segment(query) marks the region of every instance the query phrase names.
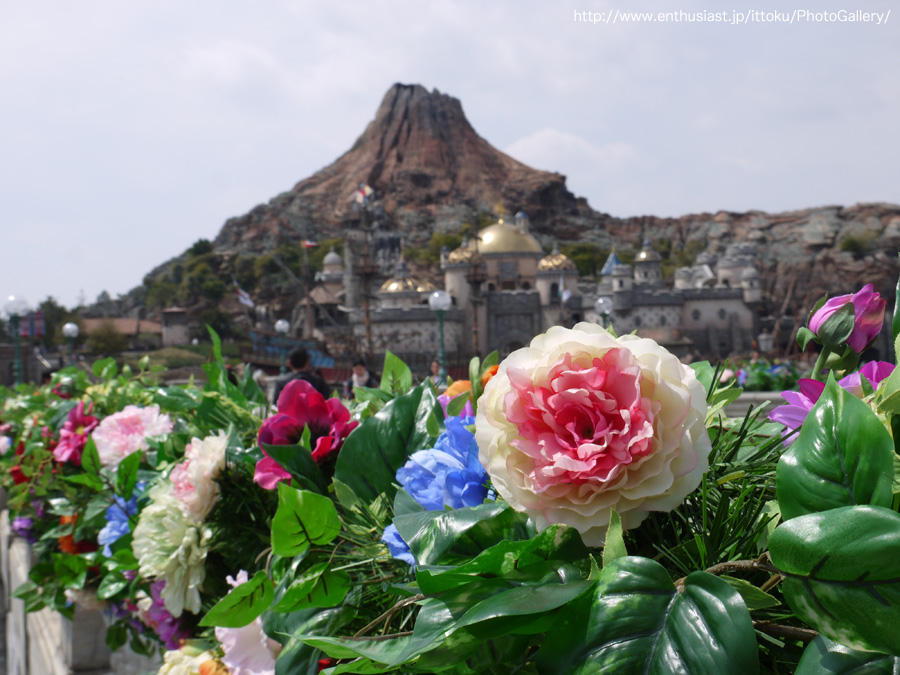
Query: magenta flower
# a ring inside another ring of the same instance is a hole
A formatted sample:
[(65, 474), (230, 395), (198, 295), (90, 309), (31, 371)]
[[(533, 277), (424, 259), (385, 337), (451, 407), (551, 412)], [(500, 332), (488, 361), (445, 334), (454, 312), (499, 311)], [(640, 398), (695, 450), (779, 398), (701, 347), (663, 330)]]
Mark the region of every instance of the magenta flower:
[(60, 441), (53, 451), (54, 458), (60, 462), (70, 462), (80, 467), (82, 452), (90, 434), (99, 424), (98, 418), (90, 415), (93, 403), (89, 404), (87, 411), (85, 411), (84, 401), (79, 401), (76, 407), (70, 410), (68, 417), (60, 432)]
[[(797, 437), (796, 431), (801, 427), (808, 414), (819, 399), (826, 385), (818, 380), (806, 379), (799, 379), (800, 392), (784, 391), (781, 395), (788, 403), (774, 409), (769, 415), (769, 419), (785, 426), (782, 436), (784, 447), (789, 447)], [(839, 380), (838, 384), (847, 391), (860, 398), (864, 396), (861, 378), (863, 375), (875, 389), (885, 379), (893, 372), (894, 365), (887, 362), (868, 362), (857, 371)]]
[(872, 284), (866, 284), (858, 293), (838, 296), (830, 299), (818, 310), (814, 313), (809, 322), (809, 329), (817, 335), (826, 321), (840, 309), (849, 303), (853, 304), (855, 315), (855, 324), (851, 335), (847, 338), (846, 342), (855, 352), (860, 353), (877, 337), (883, 325), (886, 302), (874, 289)]
[(336, 398), (326, 399), (305, 380), (292, 380), (282, 391), (277, 402), (278, 413), (265, 420), (259, 432), (258, 441), (265, 457), (257, 463), (254, 480), (265, 489), (274, 489), (280, 480), (289, 480), (290, 474), (266, 454), (263, 444), (274, 445), (295, 445), (299, 443), (305, 428), (309, 427), (312, 456), (315, 462), (320, 464), (334, 457), (338, 452), (348, 434), (359, 424), (355, 421), (351, 422), (349, 410)]

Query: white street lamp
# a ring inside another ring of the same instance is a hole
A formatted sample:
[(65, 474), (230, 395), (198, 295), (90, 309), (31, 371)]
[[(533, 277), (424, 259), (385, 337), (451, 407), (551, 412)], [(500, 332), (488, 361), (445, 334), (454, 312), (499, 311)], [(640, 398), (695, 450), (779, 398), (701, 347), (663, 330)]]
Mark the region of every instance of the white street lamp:
[(280, 336), (281, 347), (280, 354), (280, 374), (282, 375), (286, 374), (285, 355), (285, 337), (290, 329), (290, 325), (288, 321), (284, 319), (280, 319), (275, 322), (274, 329)]
[(601, 319), (601, 323), (604, 328), (608, 328), (609, 322), (609, 317), (614, 308), (612, 299), (606, 297), (599, 297), (595, 300), (594, 307), (596, 312)]
[(62, 326), (62, 332), (64, 337), (68, 339), (70, 346), (70, 359), (73, 364), (75, 361), (75, 342), (79, 334), (79, 326), (73, 322), (68, 322)]
[(447, 377), (445, 345), (444, 342), (444, 314), (452, 307), (452, 298), (445, 290), (437, 290), (429, 295), (428, 301), (429, 307), (437, 316), (439, 324), (440, 340), (439, 360), (440, 366), (440, 376), (445, 382)]

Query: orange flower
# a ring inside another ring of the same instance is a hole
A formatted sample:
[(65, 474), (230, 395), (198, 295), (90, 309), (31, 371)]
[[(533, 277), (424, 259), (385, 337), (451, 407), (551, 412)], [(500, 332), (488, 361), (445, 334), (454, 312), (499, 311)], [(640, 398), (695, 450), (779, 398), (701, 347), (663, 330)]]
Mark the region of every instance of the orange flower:
[(217, 660), (208, 660), (199, 666), (198, 671), (199, 675), (229, 675), (230, 671), (226, 666)]
[[(58, 538), (58, 544), (61, 552), (69, 554), (77, 554), (89, 552), (97, 550), (96, 543), (88, 541), (75, 541), (74, 534), (70, 534)], [(78, 514), (71, 516), (60, 516), (60, 525), (75, 524), (78, 518)]]
[(500, 365), (493, 365), (485, 371), (481, 378), (481, 382), (483, 387), (489, 382), (498, 371)]
[(456, 380), (450, 385), (444, 393), (451, 399), (452, 399), (466, 392), (470, 392), (472, 388), (470, 380)]

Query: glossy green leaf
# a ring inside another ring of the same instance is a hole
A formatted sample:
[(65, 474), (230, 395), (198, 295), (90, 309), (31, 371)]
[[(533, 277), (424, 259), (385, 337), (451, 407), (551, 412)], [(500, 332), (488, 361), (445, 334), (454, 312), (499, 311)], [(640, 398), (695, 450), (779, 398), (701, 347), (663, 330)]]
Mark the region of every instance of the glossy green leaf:
[[(326, 491), (324, 478), (318, 466), (312, 457), (310, 450), (301, 444), (287, 446), (262, 444), (266, 454), (277, 462), (283, 468), (290, 473), (295, 480), (305, 489), (321, 493)], [(305, 426), (304, 431), (309, 428)]]
[(815, 334), (807, 327), (803, 326), (797, 329), (796, 340), (801, 352), (806, 350), (808, 344), (815, 338)]
[(759, 672), (756, 639), (749, 613), (739, 594), (724, 581), (705, 572), (694, 572), (685, 579), (683, 592), (678, 593), (665, 569), (657, 562), (644, 558), (629, 556), (617, 560), (603, 568), (595, 592), (584, 597), (560, 616), (556, 626), (547, 636), (538, 655), (538, 671), (545, 674), (632, 673), (677, 674), (722, 673), (733, 675)]
[(408, 366), (399, 358), (389, 351), (386, 351), (380, 387), (383, 391), (401, 394), (408, 392), (412, 387), (412, 375)]
[(426, 511), (395, 517), (394, 524), (420, 564), (425, 565), (437, 564), (446, 555), (451, 553), (460, 556), (470, 558), (503, 539), (512, 541), (530, 538), (535, 533), (527, 526), (525, 517), (512, 509), (505, 503), (488, 503), (477, 506), (443, 512)]
[(115, 358), (111, 357), (107, 357), (93, 363), (92, 367), (92, 371), (95, 376), (104, 380), (114, 378), (118, 372), (118, 367)]
[(278, 508), (273, 519), (271, 536), (273, 553), (287, 557), (295, 556), (305, 551), (312, 544), (322, 545), (330, 543), (340, 532), (341, 522), (333, 502), (328, 498), (310, 491), (298, 490), (283, 483), (278, 483)]
[(436, 403), (436, 398), (432, 389), (421, 384), (407, 394), (394, 399), (375, 415), (365, 420), (347, 438), (338, 456), (334, 476), (348, 487), (364, 502), (369, 503), (384, 492), (392, 500), (396, 490), (396, 471), (405, 464), (410, 454), (432, 445), (433, 441), (427, 430), (427, 419)]
[(794, 518), (780, 525), (771, 536), (769, 544), (773, 563), (785, 578), (780, 586), (786, 600), (796, 615), (827, 637), (855, 649), (880, 651), (900, 655), (900, 524), (900, 514), (889, 509), (873, 506), (850, 506)]
[(431, 569), (421, 566), (416, 575), (422, 592), (430, 594), (438, 593), (472, 581), (475, 575), (486, 577), (498, 577), (527, 574), (529, 568), (551, 561), (562, 563), (574, 563), (587, 560), (589, 554), (576, 529), (563, 525), (553, 525), (532, 538), (522, 541), (510, 541), (502, 540), (482, 552), (470, 561), (454, 567)]
[(890, 506), (893, 463), (893, 442), (885, 426), (866, 404), (842, 388), (831, 376), (822, 395), (807, 417), (796, 441), (780, 460), (777, 467), (777, 496), (783, 519), (788, 520), (798, 516), (844, 506), (859, 504)]
[(120, 573), (109, 573), (104, 577), (99, 586), (97, 592), (98, 599), (106, 599), (112, 597), (127, 587), (129, 582)]
[(621, 518), (615, 510), (611, 510), (610, 515), (610, 520), (602, 555), (602, 563), (604, 567), (613, 562), (615, 560), (627, 556), (627, 552), (624, 540), (622, 523)]
[(331, 635), (337, 633), (339, 629), (353, 619), (355, 615), (354, 607), (348, 606), (359, 601), (352, 595), (342, 607), (325, 609), (311, 608), (286, 614), (265, 612), (262, 617), (263, 631), (270, 637), (283, 644), (284, 648), (277, 659), (275, 671), (276, 675), (315, 675), (319, 672), (318, 661), (322, 653), (292, 636), (299, 634), (310, 635)]
[(62, 588), (78, 590), (83, 588), (86, 580), (88, 565), (87, 561), (82, 557), (76, 555), (62, 554), (53, 554), (53, 570), (56, 578), (55, 580)]
[[(895, 307), (892, 322), (892, 336), (895, 343), (900, 337), (900, 278), (898, 280), (895, 291)], [(895, 354), (895, 358), (900, 358), (900, 355)]]
[(217, 626), (231, 628), (239, 628), (247, 625), (254, 620), (271, 605), (274, 593), (272, 583), (264, 571), (258, 571), (250, 580), (232, 589), (230, 593), (217, 602), (200, 621), (200, 626)]
[(169, 387), (155, 392), (153, 398), (153, 402), (161, 408), (167, 410), (178, 412), (194, 409), (199, 405), (200, 401), (199, 397), (192, 396), (192, 390), (179, 387)]
[(876, 396), (876, 405), (879, 411), (895, 415), (900, 413), (900, 368), (895, 368), (889, 376), (879, 384)]
[(740, 594), (749, 611), (754, 611), (777, 606), (781, 604), (776, 598), (743, 579), (722, 575), (719, 578), (725, 581)]
[(116, 471), (116, 493), (121, 497), (127, 500), (131, 498), (133, 492), (137, 481), (137, 474), (141, 459), (141, 452), (133, 452), (122, 460), (119, 464)]
[(825, 347), (837, 348), (844, 344), (847, 339), (851, 334), (855, 326), (855, 309), (852, 303), (848, 300), (845, 304), (832, 314), (819, 328), (816, 335)]
[(350, 589), (350, 577), (345, 571), (330, 571), (328, 562), (318, 563), (303, 571), (286, 587), (277, 603), (272, 607), (272, 611), (279, 612), (291, 612), (310, 607), (334, 607), (343, 601)]
[(67, 476), (63, 476), (63, 480), (75, 484), (83, 485), (96, 492), (100, 492), (105, 488), (105, 484), (97, 475), (86, 473), (81, 473)]
[(819, 635), (806, 648), (796, 670), (794, 675), (897, 675), (900, 671), (900, 658), (885, 654), (853, 650)]
[(82, 469), (90, 474), (95, 475), (99, 473), (101, 466), (98, 452), (94, 441), (92, 437), (88, 437), (82, 452)]
[(470, 401), (471, 396), (470, 392), (466, 392), (455, 397), (448, 402), (447, 411), (448, 416), (453, 417), (458, 417), (462, 412), (465, 407), (466, 403)]

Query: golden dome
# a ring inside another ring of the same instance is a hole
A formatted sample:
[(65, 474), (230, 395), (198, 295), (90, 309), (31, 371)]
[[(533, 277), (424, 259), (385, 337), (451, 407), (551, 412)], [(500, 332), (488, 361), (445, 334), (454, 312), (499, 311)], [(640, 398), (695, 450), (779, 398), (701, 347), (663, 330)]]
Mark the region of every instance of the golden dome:
[[(481, 253), (543, 253), (543, 249), (537, 240), (531, 235), (524, 232), (514, 225), (500, 221), (484, 229), (479, 232), (480, 240), (476, 249)], [(475, 249), (475, 242), (470, 242), (469, 248)]]
[(413, 293), (432, 292), (436, 289), (433, 284), (427, 281), (422, 281), (407, 277), (393, 277), (384, 282), (380, 288), (380, 292), (385, 293)]
[(538, 271), (577, 271), (577, 267), (573, 261), (563, 254), (556, 252), (545, 257), (540, 260), (537, 267)]
[(450, 252), (447, 257), (447, 264), (454, 264), (478, 262), (482, 261), (481, 255), (472, 248), (461, 247)]

